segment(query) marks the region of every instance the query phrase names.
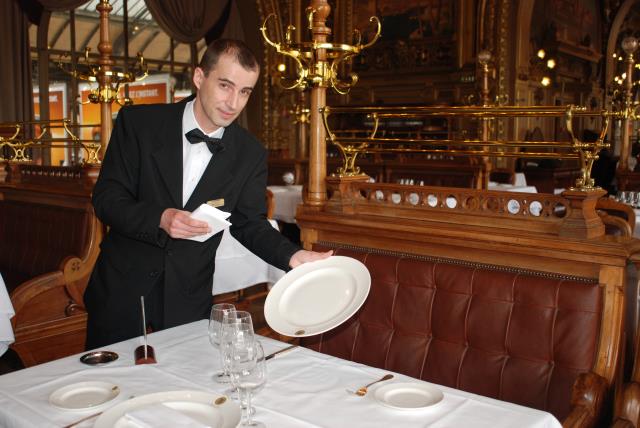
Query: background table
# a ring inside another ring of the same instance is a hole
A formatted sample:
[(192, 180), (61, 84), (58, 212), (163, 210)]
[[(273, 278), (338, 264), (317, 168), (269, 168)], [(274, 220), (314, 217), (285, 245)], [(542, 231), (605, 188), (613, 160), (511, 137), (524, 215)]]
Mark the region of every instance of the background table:
[[(356, 427), (360, 428), (401, 427), (467, 427), (484, 428), (541, 427), (559, 428), (560, 424), (551, 414), (453, 389), (439, 386), (444, 393), (444, 400), (436, 406), (419, 410), (403, 411), (384, 407), (373, 399), (371, 392), (363, 398), (345, 392), (346, 387), (354, 389), (382, 376), (386, 371), (343, 360), (302, 348), (298, 348), (268, 361), (268, 382), (256, 395), (253, 403), (257, 410), (255, 418), (265, 423), (270, 428), (311, 428)], [(196, 390), (222, 393), (228, 386), (213, 383), (211, 377), (219, 368), (219, 355), (209, 342), (207, 334), (207, 321), (204, 320), (149, 335), (150, 344), (155, 348), (158, 364), (134, 366), (133, 350), (141, 341), (137, 338), (107, 347), (121, 356), (118, 360), (103, 367), (90, 367), (80, 363), (77, 356), (70, 357), (0, 376), (0, 426), (6, 428), (29, 427), (45, 428), (62, 426), (102, 409), (81, 412), (59, 410), (47, 403), (49, 395), (60, 387), (82, 381), (107, 381), (120, 386), (121, 393), (107, 408), (130, 397), (156, 392), (176, 390)], [(265, 338), (260, 338), (267, 354), (287, 345)], [(397, 374), (393, 381), (420, 381)], [(95, 420), (91, 419), (78, 427), (90, 427)]]
[(14, 342), (14, 336), (10, 319), (16, 315), (4, 282), (0, 274), (0, 355), (4, 354), (8, 348), (9, 345)]
[[(220, 245), (217, 251), (215, 260), (216, 266), (213, 281), (212, 294), (215, 295), (235, 291), (249, 287), (256, 284), (265, 283), (276, 283), (285, 273), (285, 272), (267, 263), (251, 252), (232, 236), (228, 229), (224, 229), (223, 236)], [(277, 223), (273, 220), (271, 225), (277, 229)]]
[(274, 207), (274, 212), (273, 217), (277, 220), (289, 223), (294, 223), (296, 222), (295, 218), (297, 206), (302, 203), (302, 185), (288, 185), (286, 186), (268, 186), (268, 188), (273, 193)]

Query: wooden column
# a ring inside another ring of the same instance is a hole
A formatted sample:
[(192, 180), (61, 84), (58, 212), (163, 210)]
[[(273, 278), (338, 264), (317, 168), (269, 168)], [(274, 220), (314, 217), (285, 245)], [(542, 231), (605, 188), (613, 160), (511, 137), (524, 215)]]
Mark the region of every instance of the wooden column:
[[(295, 159), (299, 160), (308, 159), (308, 134), (307, 129), (309, 121), (308, 114), (305, 114), (303, 110), (307, 108), (307, 102), (308, 98), (305, 90), (298, 90), (295, 96), (297, 104), (296, 114), (297, 124), (297, 138), (295, 150)], [(302, 5), (302, 0), (295, 0), (293, 9), (294, 25), (297, 31), (294, 32), (295, 42), (301, 44), (303, 31), (302, 30), (303, 22), (302, 18), (303, 14)]]
[(97, 7), (96, 7), (100, 15), (100, 42), (98, 46), (100, 57), (98, 61), (101, 71), (98, 76), (98, 82), (100, 87), (101, 97), (100, 103), (101, 119), (101, 145), (100, 154), (102, 159), (106, 150), (112, 129), (112, 107), (110, 97), (103, 96), (110, 92), (111, 78), (107, 73), (112, 70), (113, 62), (111, 58), (112, 50), (112, 46), (110, 38), (109, 19), (109, 14), (112, 8), (108, 0), (101, 0)]
[[(490, 62), (492, 58), (491, 52), (484, 50), (478, 53), (478, 62), (480, 66), (481, 83), (480, 92), (480, 103), (482, 107), (490, 107)], [(485, 169), (480, 179), (482, 189), (487, 189), (492, 168), (492, 160), (487, 156), (483, 156), (482, 160), (485, 165)], [(489, 140), (490, 136), (490, 118), (481, 118), (481, 139), (485, 142)], [(488, 145), (482, 148), (486, 151), (488, 151)]]
[[(321, 78), (314, 82), (311, 90), (310, 111), (310, 137), (309, 160), (309, 182), (307, 192), (306, 204), (310, 206), (322, 206), (326, 201), (326, 150), (325, 131), (321, 116), (320, 109), (326, 105), (326, 98), (327, 82)], [(311, 0), (311, 6), (307, 9), (308, 13), (313, 13), (312, 29), (311, 27), (313, 41), (317, 43), (325, 43), (332, 30), (324, 25), (331, 9), (326, 0)], [(325, 76), (325, 71), (328, 66), (326, 49), (316, 49), (315, 54), (315, 69), (309, 71), (318, 76)]]
[(624, 103), (625, 115), (622, 121), (622, 136), (620, 158), (618, 165), (618, 169), (622, 171), (628, 171), (628, 159), (631, 152), (630, 144), (632, 121), (630, 116), (633, 106), (633, 102), (632, 98), (634, 66), (635, 63), (634, 54), (638, 47), (638, 40), (633, 37), (626, 37), (622, 43), (622, 47), (626, 54), (625, 64), (626, 66), (626, 78), (624, 82)]

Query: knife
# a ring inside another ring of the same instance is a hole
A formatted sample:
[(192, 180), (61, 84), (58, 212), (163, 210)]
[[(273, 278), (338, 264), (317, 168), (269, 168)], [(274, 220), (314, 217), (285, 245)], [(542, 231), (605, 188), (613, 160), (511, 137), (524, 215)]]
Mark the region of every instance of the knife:
[(273, 358), (277, 355), (284, 352), (291, 350), (299, 346), (297, 345), (291, 345), (289, 346), (284, 348), (267, 355), (266, 357), (265, 355), (265, 360), (268, 360)]

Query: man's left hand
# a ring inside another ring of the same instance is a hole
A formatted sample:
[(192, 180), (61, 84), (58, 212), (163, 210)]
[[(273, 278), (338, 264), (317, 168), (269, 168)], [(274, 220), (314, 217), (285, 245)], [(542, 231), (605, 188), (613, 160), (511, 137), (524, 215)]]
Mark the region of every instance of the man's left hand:
[(318, 252), (303, 250), (298, 250), (291, 258), (289, 264), (292, 269), (304, 263), (316, 261), (328, 258), (333, 254), (332, 250), (325, 252)]

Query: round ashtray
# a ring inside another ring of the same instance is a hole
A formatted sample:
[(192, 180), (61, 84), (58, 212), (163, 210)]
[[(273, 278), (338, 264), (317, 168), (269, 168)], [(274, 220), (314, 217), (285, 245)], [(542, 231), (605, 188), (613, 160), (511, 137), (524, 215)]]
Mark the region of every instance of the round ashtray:
[(105, 364), (109, 363), (118, 359), (118, 354), (114, 352), (110, 351), (94, 351), (83, 355), (80, 357), (80, 361), (85, 364), (90, 365), (96, 365)]

